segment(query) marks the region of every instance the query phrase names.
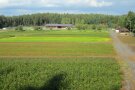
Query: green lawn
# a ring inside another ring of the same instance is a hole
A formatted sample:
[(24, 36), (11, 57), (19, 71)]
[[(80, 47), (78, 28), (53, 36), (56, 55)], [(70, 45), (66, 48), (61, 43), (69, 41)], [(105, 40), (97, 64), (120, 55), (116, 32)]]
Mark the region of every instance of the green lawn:
[(120, 67), (113, 58), (41, 58), (36, 58), (32, 59), (24, 58), (11, 58), (3, 59), (5, 58), (0, 58), (0, 86), (1, 90), (119, 90), (121, 87), (121, 80)]

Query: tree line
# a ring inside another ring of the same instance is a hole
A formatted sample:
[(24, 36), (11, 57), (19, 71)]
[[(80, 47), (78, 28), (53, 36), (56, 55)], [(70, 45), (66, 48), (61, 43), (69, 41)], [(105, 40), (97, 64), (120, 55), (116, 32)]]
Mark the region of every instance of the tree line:
[(29, 15), (13, 16), (0, 16), (0, 28), (7, 27), (13, 27), (21, 25), (26, 26), (40, 26), (46, 24), (72, 24), (76, 25), (81, 24), (101, 24), (110, 26), (110, 27), (119, 22), (119, 18), (120, 20), (121, 16), (106, 15), (100, 14), (63, 14), (49, 13), (46, 13), (42, 14), (35, 14)]
[(124, 26), (129, 30), (131, 30), (129, 31), (135, 33), (135, 13), (130, 11), (126, 17), (124, 22)]
[(95, 25), (99, 25), (98, 29), (102, 24), (103, 26), (105, 25), (109, 27), (118, 27), (118, 26), (127, 28), (128, 29), (132, 32), (135, 32), (135, 13), (130, 11), (129, 12), (127, 15), (112, 15), (96, 14), (71, 14), (65, 13), (67, 14), (48, 13), (46, 13), (40, 14), (42, 13), (28, 15), (12, 16), (2, 16), (1, 14), (0, 19), (0, 28), (7, 27), (14, 27), (22, 25), (23, 26), (41, 26), (47, 24), (73, 24), (77, 26), (78, 28), (82, 29), (88, 27), (90, 26), (88, 25), (93, 25), (92, 27), (94, 30), (95, 26)]

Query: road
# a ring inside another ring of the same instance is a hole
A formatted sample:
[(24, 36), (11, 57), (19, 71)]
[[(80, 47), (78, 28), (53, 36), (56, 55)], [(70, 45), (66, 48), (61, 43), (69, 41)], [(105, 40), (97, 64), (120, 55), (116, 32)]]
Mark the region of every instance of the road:
[(132, 51), (131, 48), (130, 49), (127, 45), (120, 41), (120, 40), (117, 35), (114, 31), (110, 30), (110, 34), (114, 43), (114, 46), (118, 55), (119, 55), (122, 60), (125, 60), (123, 61), (127, 64), (128, 68), (125, 72), (124, 70), (125, 81), (124, 90), (135, 90), (135, 62), (134, 58), (131, 57), (135, 57), (135, 52)]

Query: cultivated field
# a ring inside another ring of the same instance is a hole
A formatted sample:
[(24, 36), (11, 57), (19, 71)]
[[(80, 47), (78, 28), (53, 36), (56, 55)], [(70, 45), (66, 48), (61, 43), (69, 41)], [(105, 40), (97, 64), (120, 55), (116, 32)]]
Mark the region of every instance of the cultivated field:
[(119, 90), (121, 87), (121, 74), (120, 67), (115, 59), (116, 54), (113, 47), (112, 42), (109, 36), (108, 32), (97, 32), (88, 30), (84, 31), (74, 30), (67, 31), (27, 31), (23, 32), (9, 31), (1, 32), (0, 35), (0, 86), (1, 90)]
[(131, 36), (120, 36), (120, 39), (125, 43), (134, 51), (135, 51), (135, 37)]
[[(0, 34), (0, 35), (4, 37), (0, 39), (0, 47), (1, 53), (0, 51), (0, 56), (40, 56), (62, 56), (110, 56), (115, 55), (111, 41), (107, 32), (103, 32), (81, 31), (75, 30), (77, 31), (51, 31), (53, 32), (47, 31), (39, 31), (36, 33), (35, 31), (23, 32), (14, 32), (16, 31), (4, 32)], [(14, 37), (10, 37), (11, 36), (15, 36)], [(5, 36), (10, 36), (8, 37)]]
[(48, 90), (117, 90), (121, 87), (121, 83), (120, 70), (119, 72), (120, 67), (119, 66), (114, 59), (110, 58), (45, 58), (41, 59), (37, 58), (33, 59), (24, 58), (10, 59), (1, 58), (0, 69), (1, 67), (1, 83), (0, 85), (3, 90), (21, 90)]

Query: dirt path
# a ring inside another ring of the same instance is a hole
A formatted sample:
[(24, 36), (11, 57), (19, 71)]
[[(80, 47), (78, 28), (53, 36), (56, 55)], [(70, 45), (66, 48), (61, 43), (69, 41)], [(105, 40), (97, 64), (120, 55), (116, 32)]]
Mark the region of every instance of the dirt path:
[(124, 59), (124, 63), (125, 61), (128, 67), (128, 69), (124, 71), (125, 78), (125, 82), (124, 89), (127, 90), (135, 90), (135, 62), (134, 58), (131, 58), (135, 56), (135, 52), (132, 51), (127, 45), (120, 41), (118, 37), (117, 38), (117, 34), (113, 31), (110, 31), (110, 34), (113, 40), (115, 48), (118, 54), (121, 58), (123, 61)]

